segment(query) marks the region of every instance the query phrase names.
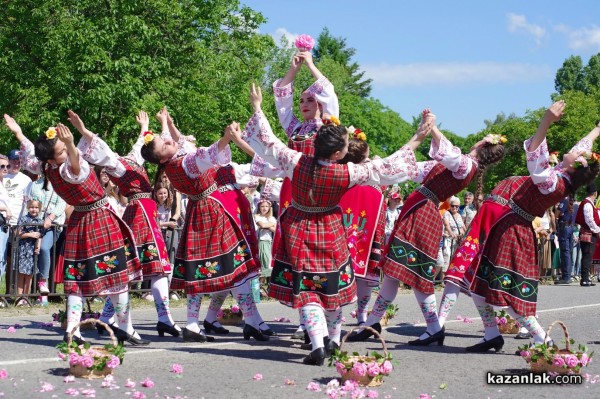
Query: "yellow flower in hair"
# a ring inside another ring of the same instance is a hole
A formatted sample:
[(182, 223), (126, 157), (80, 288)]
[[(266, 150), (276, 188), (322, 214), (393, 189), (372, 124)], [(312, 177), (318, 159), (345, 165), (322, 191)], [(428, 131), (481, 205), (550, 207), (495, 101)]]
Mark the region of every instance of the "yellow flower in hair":
[(47, 139), (50, 140), (56, 138), (57, 132), (55, 128), (53, 127), (52, 127), (48, 129), (45, 134)]
[(495, 144), (493, 145), (500, 144), (504, 144), (508, 141), (507, 140), (506, 136), (498, 134), (490, 134), (488, 139), (487, 141), (491, 144)]
[(335, 126), (339, 126), (341, 124), (340, 120), (336, 117), (334, 116), (330, 116), (329, 119), (333, 125), (334, 124)]
[(143, 133), (144, 139), (144, 145), (146, 145), (153, 141), (154, 137), (154, 135), (151, 131), (147, 131)]

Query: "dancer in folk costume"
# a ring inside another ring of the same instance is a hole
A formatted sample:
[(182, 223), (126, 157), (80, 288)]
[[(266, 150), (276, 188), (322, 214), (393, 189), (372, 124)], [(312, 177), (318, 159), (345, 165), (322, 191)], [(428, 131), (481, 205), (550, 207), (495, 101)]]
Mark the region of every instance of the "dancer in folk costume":
[(467, 348), (467, 352), (486, 352), (491, 349), (498, 351), (503, 347), (504, 341), (498, 330), (492, 306), (503, 308), (532, 334), (536, 343), (543, 343), (549, 339), (535, 317), (537, 300), (539, 272), (536, 242), (531, 222), (535, 216), (540, 216), (551, 206), (570, 194), (574, 194), (578, 188), (594, 180), (600, 169), (600, 164), (594, 160), (589, 162), (580, 155), (591, 152), (593, 143), (600, 133), (600, 127), (596, 127), (574, 146), (571, 151), (563, 156), (563, 161), (556, 167), (550, 166), (546, 138), (548, 127), (562, 116), (565, 105), (562, 100), (553, 104), (546, 112), (534, 136), (524, 142), (529, 176), (517, 176), (508, 178), (499, 183), (477, 213), (465, 240), (457, 250), (446, 277), (446, 286), (439, 313), (445, 318), (456, 301), (456, 297), (461, 286), (470, 291), (474, 302), (481, 315), (485, 330), (485, 334), (481, 342)]
[[(140, 152), (144, 142), (144, 133), (148, 131), (149, 125), (148, 115), (143, 111), (139, 112), (136, 119), (141, 128), (140, 134), (129, 153), (123, 157), (116, 155), (103, 140), (86, 128), (80, 116), (69, 110), (69, 119), (76, 129), (81, 133), (82, 137), (78, 145), (84, 159), (93, 164), (103, 167), (112, 183), (119, 188), (120, 194), (128, 198), (128, 202), (122, 217), (126, 224), (131, 227), (134, 235), (144, 278), (150, 280), (152, 293), (157, 312), (158, 320), (156, 329), (160, 336), (164, 336), (165, 332), (178, 337), (182, 329), (175, 325), (170, 312), (169, 288), (168, 275), (171, 269), (165, 244), (160, 229), (157, 224), (157, 211), (156, 204), (152, 198), (152, 186), (143, 165), (144, 161)], [(111, 325), (113, 321), (114, 307), (108, 299), (105, 304), (101, 319)], [(103, 333), (103, 328), (99, 328), (99, 332)]]
[[(339, 119), (339, 102), (332, 83), (322, 74), (314, 64), (310, 50), (302, 50), (293, 57), (290, 68), (284, 77), (274, 82), (273, 87), (275, 103), (280, 123), (288, 137), (288, 147), (309, 156), (314, 155), (314, 138), (323, 123), (322, 119), (324, 114)], [(299, 107), (303, 121), (299, 120), (293, 112), (293, 83), (302, 65), (306, 65), (316, 82), (300, 94)], [(291, 204), (291, 186), (289, 178), (285, 177), (281, 188), (280, 213)], [(308, 343), (308, 337), (305, 332), (305, 326), (301, 324), (292, 338), (303, 339)], [(281, 233), (278, 227), (273, 240), (273, 249), (278, 247)]]
[[(386, 216), (384, 196), (381, 187), (377, 185), (358, 185), (353, 187), (342, 196), (340, 203), (343, 215), (343, 223), (347, 232), (348, 244), (357, 285), (357, 308), (356, 313), (358, 324), (364, 324), (367, 317), (367, 309), (373, 288), (378, 286), (381, 272), (379, 265), (384, 245)], [(346, 164), (350, 162), (357, 164), (369, 162), (369, 146), (366, 140), (366, 134), (359, 129), (349, 126), (349, 139), (348, 152), (344, 158), (337, 163)]]
[[(139, 260), (136, 255), (135, 242), (131, 231), (125, 223), (108, 207), (103, 188), (87, 162), (75, 145), (69, 128), (61, 124), (51, 128), (32, 143), (24, 136), (19, 126), (12, 117), (4, 115), (6, 124), (21, 144), (21, 158), (25, 168), (36, 174), (44, 174), (47, 181), (51, 183), (56, 193), (74, 207), (68, 226), (63, 253), (64, 257), (64, 291), (68, 295), (67, 310), (67, 332), (76, 328), (80, 321), (83, 307), (83, 296), (90, 297), (100, 295), (108, 295), (114, 305), (120, 328), (117, 332), (117, 337), (120, 342), (127, 341), (140, 345), (149, 343), (149, 341), (141, 339), (132, 326), (128, 290), (128, 282), (141, 277), (141, 268)], [(83, 343), (79, 329), (73, 332), (74, 340), (78, 343)]]
[(185, 222), (177, 251), (172, 282), (172, 289), (185, 289), (188, 298), (187, 325), (183, 330), (183, 341), (205, 342), (207, 338), (198, 325), (198, 317), (202, 294), (219, 292), (232, 290), (241, 309), (246, 323), (243, 332), (245, 340), (251, 337), (265, 342), (269, 337), (260, 332), (254, 301), (247, 281), (257, 276), (260, 267), (253, 259), (244, 235), (235, 219), (236, 215), (231, 213), (222, 194), (217, 187), (217, 165), (227, 165), (230, 161), (229, 139), (223, 138), (207, 148), (199, 148), (188, 153), (183, 146), (185, 139), (176, 128), (165, 108), (158, 115), (163, 131), (172, 133), (172, 138), (147, 135), (141, 153), (145, 160), (159, 165), (159, 171), (165, 171), (175, 189), (188, 196), (188, 203), (185, 216)]
[[(380, 321), (388, 306), (395, 299), (400, 281), (412, 287), (417, 301), (427, 324), (427, 331), (417, 339), (409, 342), (410, 345), (428, 345), (433, 342), (443, 345), (444, 331), (437, 321), (437, 308), (433, 282), (443, 228), (443, 224), (438, 208), (439, 203), (464, 189), (471, 181), (479, 170), (479, 182), (486, 167), (502, 158), (504, 154), (504, 148), (496, 136), (490, 135), (475, 144), (467, 155), (462, 154), (459, 148), (453, 146), (444, 136), (434, 124), (432, 131), (432, 142), (429, 155), (435, 160), (419, 163), (419, 177), (414, 181), (423, 182), (421, 186), (406, 199), (400, 217), (396, 223), (395, 230), (386, 248), (386, 254), (381, 266), (384, 274), (383, 282), (374, 306), (365, 324), (380, 332), (381, 328)], [(347, 338), (351, 341), (362, 341), (374, 334), (364, 328), (361, 332), (354, 332)], [(423, 119), (435, 121), (435, 116), (426, 110), (423, 114)]]
[[(312, 352), (303, 360), (305, 364), (322, 365), (326, 354), (339, 346), (341, 327), (341, 307), (354, 301), (356, 292), (355, 282), (339, 202), (344, 193), (356, 184), (388, 184), (405, 181), (416, 174), (416, 163), (413, 151), (424, 138), (431, 127), (424, 125), (408, 144), (389, 157), (358, 165), (351, 163), (343, 165), (335, 163), (346, 155), (348, 144), (348, 134), (345, 127), (333, 124), (324, 125), (316, 135), (314, 156), (310, 157), (287, 147), (273, 135), (269, 123), (261, 110), (262, 95), (260, 89), (252, 85), (251, 97), (254, 113), (247, 126), (245, 138), (257, 153), (268, 162), (281, 168), (292, 181), (292, 204), (281, 216), (279, 222), (282, 233), (280, 245), (276, 248), (274, 265), (268, 295), (295, 308), (302, 308), (302, 320), (307, 328), (313, 348)], [(228, 132), (236, 143), (243, 139), (238, 123), (232, 123), (228, 128)], [(329, 339), (325, 342), (321, 326), (324, 317), (327, 321)]]

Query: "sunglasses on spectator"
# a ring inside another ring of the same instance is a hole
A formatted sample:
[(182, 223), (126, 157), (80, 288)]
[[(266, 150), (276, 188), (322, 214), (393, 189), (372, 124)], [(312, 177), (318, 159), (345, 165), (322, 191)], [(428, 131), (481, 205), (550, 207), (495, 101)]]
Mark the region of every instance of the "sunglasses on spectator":
[(8, 169), (9, 167), (9, 165), (0, 165), (0, 169)]
[(459, 205), (449, 205), (453, 208), (459, 208)]

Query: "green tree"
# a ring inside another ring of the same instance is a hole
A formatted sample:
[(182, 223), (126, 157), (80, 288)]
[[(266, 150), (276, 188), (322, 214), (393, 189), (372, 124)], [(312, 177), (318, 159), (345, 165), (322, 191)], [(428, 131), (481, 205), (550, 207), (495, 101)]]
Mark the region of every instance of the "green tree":
[(560, 94), (567, 90), (576, 90), (585, 91), (583, 76), (583, 65), (581, 57), (577, 56), (572, 56), (563, 62), (562, 67), (557, 71), (555, 79), (555, 89)]
[(186, 0), (165, 2), (160, 0), (106, 0), (102, 2), (87, 0), (29, 0), (20, 2), (6, 2), (1, 9), (0, 45), (4, 50), (0, 56), (0, 104), (4, 112), (14, 115), (29, 137), (34, 137), (56, 122), (65, 120), (66, 110), (70, 108), (78, 112), (89, 127), (100, 134), (118, 152), (125, 153), (138, 133), (134, 117), (138, 109), (144, 109), (152, 114), (165, 104), (169, 106), (182, 132), (197, 135), (200, 144), (208, 144), (219, 137), (225, 124), (248, 108), (239, 98), (246, 95), (249, 81), (261, 79), (265, 56), (273, 46), (272, 38), (255, 32), (265, 20), (261, 15), (235, 1), (225, 0)]

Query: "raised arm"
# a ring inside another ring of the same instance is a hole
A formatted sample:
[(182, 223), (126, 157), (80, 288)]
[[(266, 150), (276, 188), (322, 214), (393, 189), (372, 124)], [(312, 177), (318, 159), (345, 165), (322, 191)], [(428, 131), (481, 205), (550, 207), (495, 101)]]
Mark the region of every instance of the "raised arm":
[(21, 157), (21, 163), (24, 169), (28, 170), (36, 174), (42, 174), (41, 165), (42, 164), (35, 156), (33, 143), (23, 135), (21, 128), (15, 120), (10, 116), (4, 113), (5, 124), (14, 135), (20, 144), (21, 152), (20, 159)]
[[(413, 136), (407, 143), (406, 146), (410, 147), (414, 151), (423, 141), (429, 133), (433, 131), (433, 128), (438, 129), (435, 125), (435, 115), (428, 111), (423, 111), (423, 118), (416, 133)], [(439, 135), (437, 139), (434, 135), (434, 140), (439, 140)], [(438, 131), (438, 133), (442, 133)]]
[(297, 54), (297, 55), (300, 59), (307, 67), (315, 80), (316, 81), (324, 77), (324, 76), (320, 71), (315, 65), (313, 61), (313, 57), (311, 52), (309, 51), (303, 51)]
[(551, 124), (559, 120), (562, 116), (564, 111), (565, 105), (564, 100), (559, 100), (551, 105), (547, 110), (544, 115), (541, 121), (533, 138), (529, 141), (529, 145), (526, 150), (530, 152), (534, 152), (546, 138), (547, 132)]
[(14, 135), (17, 140), (21, 144), (27, 139), (22, 132), (22, 130), (18, 123), (10, 116), (8, 114), (4, 114), (5, 124)]
[(293, 82), (296, 76), (302, 65), (303, 59), (297, 54), (293, 56), (289, 70), (283, 78), (277, 81), (277, 87), (283, 87)]
[(75, 176), (79, 175), (81, 171), (79, 156), (78, 150), (74, 143), (74, 138), (68, 127), (60, 123), (57, 126), (57, 136), (60, 141), (64, 143), (68, 156), (68, 160), (72, 174)]

